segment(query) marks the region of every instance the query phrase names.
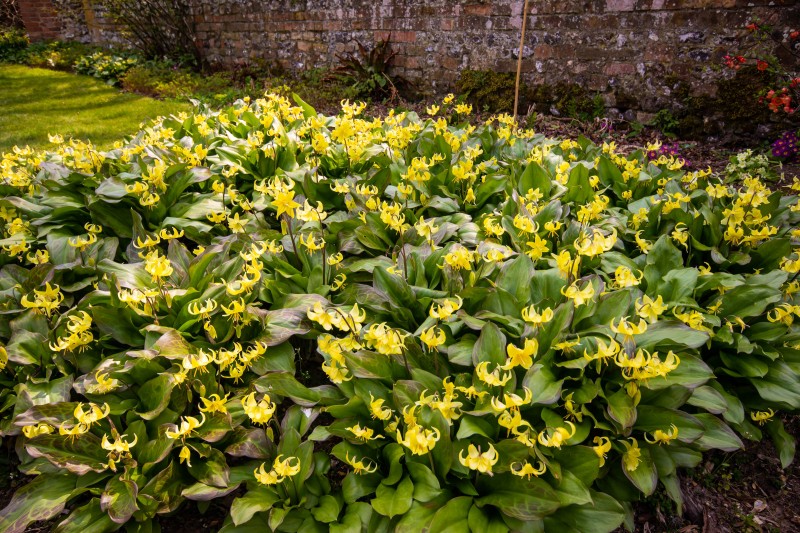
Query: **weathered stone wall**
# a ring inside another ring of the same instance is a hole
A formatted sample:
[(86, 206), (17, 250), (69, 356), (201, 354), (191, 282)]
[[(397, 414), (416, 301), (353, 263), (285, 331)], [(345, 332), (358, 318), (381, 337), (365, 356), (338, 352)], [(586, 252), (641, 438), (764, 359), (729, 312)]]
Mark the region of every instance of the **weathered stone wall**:
[[(209, 63), (231, 66), (259, 59), (277, 62), (292, 70), (336, 64), (336, 55), (354, 49), (356, 39), (367, 45), (388, 38), (397, 53), (394, 64), (397, 73), (434, 92), (451, 90), (462, 69), (515, 71), (522, 17), (523, 0), (192, 0), (198, 38)], [(721, 56), (734, 49), (745, 24), (756, 17), (800, 26), (800, 0), (532, 0), (523, 55), (524, 80), (530, 85), (576, 83), (593, 92), (601, 93), (607, 106), (654, 112), (672, 101), (679, 86), (684, 96), (715, 96), (720, 79), (731, 74), (719, 68)], [(46, 5), (49, 0), (24, 0), (22, 5)], [(107, 29), (91, 37), (109, 39)]]

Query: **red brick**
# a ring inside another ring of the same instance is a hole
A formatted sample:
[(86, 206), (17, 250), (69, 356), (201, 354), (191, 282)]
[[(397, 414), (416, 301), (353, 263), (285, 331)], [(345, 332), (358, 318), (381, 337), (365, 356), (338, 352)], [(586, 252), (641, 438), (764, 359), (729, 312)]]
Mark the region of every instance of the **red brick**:
[(635, 73), (636, 69), (635, 65), (628, 63), (620, 63), (616, 62), (607, 64), (604, 69), (604, 73), (609, 76), (630, 75)]
[(492, 5), (488, 4), (466, 4), (463, 9), (463, 13), (466, 15), (489, 16), (492, 12)]

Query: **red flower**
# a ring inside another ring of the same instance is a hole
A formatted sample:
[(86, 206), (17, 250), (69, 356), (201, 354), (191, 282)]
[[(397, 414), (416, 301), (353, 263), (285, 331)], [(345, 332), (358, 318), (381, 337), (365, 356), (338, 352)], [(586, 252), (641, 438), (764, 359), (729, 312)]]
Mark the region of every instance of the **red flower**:
[(794, 40), (800, 38), (800, 31), (794, 30), (795, 31), (791, 31), (790, 36), (791, 39)]
[(757, 60), (757, 68), (759, 71), (763, 71), (767, 70), (768, 66), (768, 62), (761, 60)]
[(753, 23), (751, 23), (746, 26), (746, 28), (747, 30), (752, 31), (756, 31), (758, 28), (757, 24)]

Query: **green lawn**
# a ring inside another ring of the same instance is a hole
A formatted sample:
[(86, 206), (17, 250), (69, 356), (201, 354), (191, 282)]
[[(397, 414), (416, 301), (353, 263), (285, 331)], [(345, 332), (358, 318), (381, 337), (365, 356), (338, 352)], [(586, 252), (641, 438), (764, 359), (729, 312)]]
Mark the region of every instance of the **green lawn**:
[(49, 145), (48, 134), (60, 134), (64, 136), (90, 140), (100, 147), (107, 147), (124, 135), (134, 133), (141, 122), (162, 115), (167, 115), (190, 108), (189, 104), (170, 101), (160, 101), (133, 94), (123, 93), (93, 78), (55, 71), (12, 65), (0, 65), (0, 153), (7, 151), (15, 145), (45, 148)]

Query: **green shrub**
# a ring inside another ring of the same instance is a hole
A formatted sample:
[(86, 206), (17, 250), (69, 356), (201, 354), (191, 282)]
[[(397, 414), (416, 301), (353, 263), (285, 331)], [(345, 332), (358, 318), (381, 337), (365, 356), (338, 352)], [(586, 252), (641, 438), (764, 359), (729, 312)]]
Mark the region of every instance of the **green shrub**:
[(75, 73), (88, 75), (105, 81), (113, 85), (118, 84), (121, 78), (127, 71), (141, 63), (141, 59), (134, 55), (120, 53), (96, 52), (92, 54), (80, 57), (74, 64)]
[(0, 62), (10, 61), (15, 62), (22, 52), (28, 47), (30, 43), (26, 33), (21, 30), (13, 28), (7, 29), (0, 28)]
[(737, 451), (746, 439), (773, 438), (785, 467), (794, 459), (794, 444), (776, 413), (800, 411), (800, 330), (798, 326), (798, 197), (771, 191), (755, 177), (731, 187), (706, 171), (686, 172), (674, 157), (649, 161), (642, 150), (623, 156), (611, 145), (595, 146), (585, 139), (556, 141), (518, 128), (508, 115), (476, 127), (396, 112), (380, 120), (361, 117), (362, 105), (346, 103), (338, 116), (320, 116), (304, 101), (271, 97), (159, 120), (105, 153), (79, 142), (61, 143), (51, 154), (17, 150), (0, 161), (0, 247), (0, 342), (0, 432), (14, 441), (22, 473), (35, 476), (0, 514), (0, 530), (16, 533), (71, 506), (59, 529), (149, 530), (154, 517), (234, 495), (222, 532), (249, 530), (306, 531), (612, 531), (632, 515), (632, 503), (662, 486), (681, 510), (680, 469), (698, 466), (706, 450)]
[(47, 68), (66, 71), (72, 71), (76, 63), (81, 57), (95, 52), (98, 48), (75, 42), (69, 42), (56, 41), (44, 43), (32, 43), (17, 62), (30, 66), (40, 68)]

